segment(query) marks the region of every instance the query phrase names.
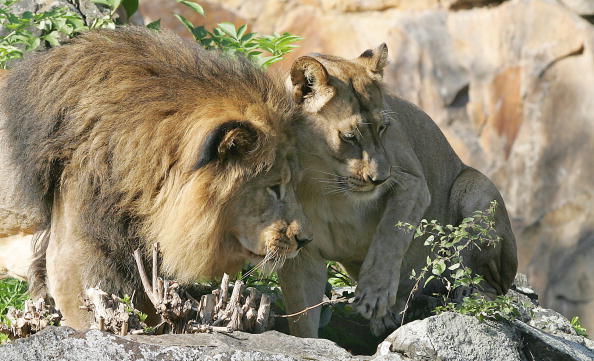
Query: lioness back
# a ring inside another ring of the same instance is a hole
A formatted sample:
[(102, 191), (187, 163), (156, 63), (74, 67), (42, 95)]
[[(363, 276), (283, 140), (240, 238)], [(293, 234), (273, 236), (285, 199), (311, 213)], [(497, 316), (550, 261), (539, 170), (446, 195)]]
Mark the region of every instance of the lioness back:
[[(228, 57), (166, 32), (155, 32), (137, 27), (86, 32), (68, 44), (28, 57), (9, 72), (7, 81), (0, 90), (0, 103), (9, 120), (7, 127), (12, 161), (18, 169), (18, 189), (25, 202), (43, 210), (49, 236), (36, 255), (36, 263), (47, 255), (47, 269), (50, 292), (73, 325), (85, 325), (77, 311), (79, 295), (84, 287), (101, 285), (104, 290), (122, 294), (142, 291), (130, 253), (137, 247), (148, 252), (156, 241), (161, 244), (163, 272), (183, 282), (216, 277), (225, 272), (236, 272), (246, 261), (278, 263), (297, 254), (298, 247), (308, 240), (300, 206), (295, 201), (290, 173), (295, 170), (292, 144), (285, 132), (295, 117), (294, 107), (280, 83), (245, 59)], [(37, 274), (37, 279), (42, 281), (45, 275)]]

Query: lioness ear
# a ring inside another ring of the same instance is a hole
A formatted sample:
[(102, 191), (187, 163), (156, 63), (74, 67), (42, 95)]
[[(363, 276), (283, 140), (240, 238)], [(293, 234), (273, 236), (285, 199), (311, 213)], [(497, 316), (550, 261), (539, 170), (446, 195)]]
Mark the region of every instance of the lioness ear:
[(296, 103), (301, 105), (306, 112), (314, 113), (319, 111), (334, 95), (334, 88), (329, 83), (329, 75), (325, 67), (318, 61), (312, 57), (308, 56), (301, 56), (293, 64), (291, 69), (290, 76), (292, 87), (293, 97)]
[(388, 57), (388, 49), (386, 44), (383, 43), (374, 49), (369, 49), (363, 52), (356, 60), (361, 64), (365, 66), (373, 75), (377, 75), (381, 78), (383, 75), (383, 71), (387, 63)]
[(199, 169), (214, 161), (227, 161), (235, 157), (239, 157), (250, 152), (256, 148), (258, 144), (258, 133), (248, 122), (230, 121), (220, 125), (209, 133), (201, 147), (198, 160), (193, 168), (195, 170)]

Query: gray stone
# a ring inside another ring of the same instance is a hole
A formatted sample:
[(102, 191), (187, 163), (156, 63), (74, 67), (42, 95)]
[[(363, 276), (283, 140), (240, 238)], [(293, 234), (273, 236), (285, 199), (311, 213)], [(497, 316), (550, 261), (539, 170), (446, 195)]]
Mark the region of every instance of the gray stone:
[(378, 346), (377, 356), (385, 356), (395, 353), (406, 356), (414, 360), (432, 360), (455, 361), (461, 360), (490, 361), (494, 360), (519, 361), (524, 360), (521, 351), (521, 340), (514, 328), (504, 324), (489, 321), (481, 323), (476, 318), (453, 313), (445, 313), (440, 315), (409, 323), (401, 327), (389, 336), (383, 343)]
[(551, 313), (541, 312), (550, 315), (545, 317), (534, 316), (541, 321), (554, 317), (555, 321), (547, 328), (557, 334), (554, 335), (546, 333), (519, 320), (515, 320), (511, 323), (490, 321), (479, 322), (476, 318), (455, 313), (446, 313), (404, 325), (389, 336), (378, 348), (376, 355), (372, 360), (426, 360), (463, 361), (467, 360), (484, 361), (498, 360), (513, 361), (535, 360), (544, 361), (594, 361), (594, 349), (589, 348), (590, 340), (577, 336), (573, 330), (567, 330), (562, 321), (563, 317), (558, 318)]
[(206, 334), (120, 337), (96, 330), (90, 330), (79, 332), (67, 327), (50, 327), (35, 335), (0, 347), (0, 361), (38, 361), (63, 360), (67, 361), (82, 360), (104, 361), (111, 360), (131, 361), (152, 360), (202, 360), (233, 361), (237, 360), (254, 361), (349, 360), (353, 359), (349, 353), (328, 340), (316, 339), (302, 339), (272, 331), (257, 335), (238, 332), (230, 334)]

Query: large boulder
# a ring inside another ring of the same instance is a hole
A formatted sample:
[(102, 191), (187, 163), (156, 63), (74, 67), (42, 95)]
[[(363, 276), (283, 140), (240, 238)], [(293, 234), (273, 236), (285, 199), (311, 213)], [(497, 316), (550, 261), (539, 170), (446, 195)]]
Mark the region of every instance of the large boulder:
[[(304, 37), (300, 47), (276, 67), (284, 73), (297, 56), (312, 52), (321, 52), (352, 58), (384, 41), (390, 49), (390, 63), (386, 70), (385, 81), (392, 92), (422, 107), (438, 124), (463, 160), (488, 175), (499, 188), (506, 202), (518, 242), (520, 268), (543, 297), (543, 304), (560, 310), (567, 316), (580, 315), (587, 327), (594, 329), (594, 266), (591, 260), (594, 247), (594, 89), (594, 27), (571, 9), (591, 1), (564, 1), (526, 0), (498, 1), (392, 1), (366, 0), (333, 1), (221, 0), (214, 3), (202, 2), (208, 15), (211, 7), (219, 22), (226, 16), (237, 23), (246, 22), (255, 30), (266, 33), (287, 31)], [(144, 14), (153, 18), (160, 17), (159, 0), (145, 0), (140, 4)], [(203, 18), (195, 17), (193, 21), (199, 25)]]

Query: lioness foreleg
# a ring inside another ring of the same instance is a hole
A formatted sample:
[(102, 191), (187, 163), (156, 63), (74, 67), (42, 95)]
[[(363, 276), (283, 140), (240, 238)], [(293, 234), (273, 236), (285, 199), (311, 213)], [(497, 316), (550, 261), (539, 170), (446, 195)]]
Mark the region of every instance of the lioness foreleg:
[(390, 307), (395, 304), (399, 285), (400, 273), (403, 257), (413, 237), (412, 232), (394, 227), (398, 221), (407, 222), (411, 224), (418, 224), (431, 201), (429, 189), (423, 177), (402, 171), (398, 171), (396, 175), (398, 185), (395, 190), (395, 194), (391, 195), (387, 203), (385, 211), (378, 226), (371, 245), (365, 258), (360, 272), (358, 285), (356, 291), (356, 302), (358, 311), (366, 318), (378, 318), (384, 316)]
[(494, 227), (496, 234), (500, 237), (500, 241), (493, 246), (480, 248), (472, 247), (466, 250), (463, 255), (466, 263), (476, 273), (482, 276), (485, 280), (482, 291), (485, 295), (493, 297), (497, 295), (505, 294), (512, 284), (516, 274), (518, 265), (515, 239), (503, 200), (498, 190), (486, 176), (474, 169), (468, 168), (461, 173), (454, 182), (450, 194), (451, 211), (456, 212), (451, 216), (459, 222), (466, 217), (471, 217), (475, 211), (485, 211), (493, 200), (497, 201), (497, 206), (494, 217), (495, 223)]
[[(288, 259), (278, 273), (282, 290), (286, 313), (289, 314), (301, 311), (322, 301), (327, 280), (327, 272), (326, 265), (323, 259), (310, 254), (307, 249), (302, 250), (296, 258)], [(289, 326), (291, 334), (295, 336), (314, 338), (318, 336), (318, 332), (321, 307), (317, 307), (303, 314), (288, 319)]]

